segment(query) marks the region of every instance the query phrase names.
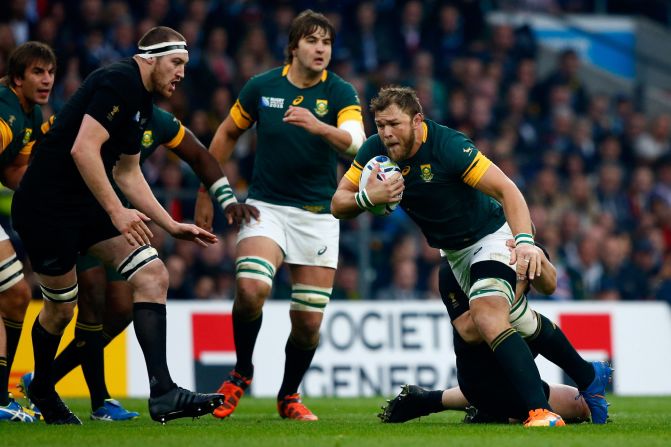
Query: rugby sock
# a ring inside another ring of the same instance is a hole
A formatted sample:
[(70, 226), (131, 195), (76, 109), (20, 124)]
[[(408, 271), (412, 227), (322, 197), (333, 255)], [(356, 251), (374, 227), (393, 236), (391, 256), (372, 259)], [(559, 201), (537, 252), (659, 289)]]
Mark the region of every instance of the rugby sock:
[(34, 323), (31, 331), (33, 348), (35, 370), (33, 379), (31, 385), (31, 389), (39, 395), (43, 395), (53, 390), (55, 383), (52, 378), (51, 374), (53, 362), (62, 336), (62, 334), (55, 335), (50, 333), (40, 325), (39, 314)]
[(4, 356), (0, 356), (0, 406), (6, 406), (9, 404), (8, 389), (8, 379), (9, 369), (7, 363), (7, 358)]
[(278, 401), (288, 395), (296, 393), (305, 373), (309, 367), (316, 351), (317, 345), (308, 349), (302, 349), (296, 345), (290, 335), (285, 348), (286, 357), (283, 381), (278, 394)]
[(157, 397), (167, 392), (176, 386), (172, 380), (168, 369), (166, 355), (166, 308), (165, 304), (142, 302), (133, 304), (133, 322), (137, 338), (144, 355), (148, 373), (150, 388), (150, 397)]
[(512, 383), (528, 410), (543, 408), (552, 411), (544, 392), (540, 376), (530, 350), (518, 332), (509, 327), (497, 336), (490, 345), (498, 362), (504, 373)]
[(5, 318), (3, 318), (6, 334), (6, 350), (8, 372), (12, 370), (11, 369), (18, 345), (22, 330), (23, 321), (19, 322)]
[(527, 340), (531, 349), (536, 351), (543, 356), (566, 372), (571, 379), (575, 382), (580, 391), (587, 388), (595, 378), (595, 372), (592, 364), (583, 359), (578, 353), (566, 337), (561, 329), (550, 320), (544, 316), (537, 313), (538, 317), (538, 328), (535, 334)]
[(263, 314), (262, 313), (256, 318), (250, 321), (244, 320), (233, 311), (233, 324), (234, 340), (237, 359), (235, 369), (238, 373), (248, 378), (253, 378), (254, 368), (252, 361), (252, 357), (257, 337), (261, 327)]
[(443, 390), (437, 390), (433, 391), (428, 391), (426, 394), (426, 405), (425, 403), (426, 408), (430, 413), (434, 413), (441, 412), (445, 410), (442, 401)]
[(95, 411), (104, 404), (104, 400), (110, 397), (106, 387), (104, 371), (104, 348), (102, 336), (102, 324), (90, 324), (79, 321), (77, 321), (75, 328), (75, 333), (76, 349), (78, 350), (84, 376), (90, 393), (92, 410)]

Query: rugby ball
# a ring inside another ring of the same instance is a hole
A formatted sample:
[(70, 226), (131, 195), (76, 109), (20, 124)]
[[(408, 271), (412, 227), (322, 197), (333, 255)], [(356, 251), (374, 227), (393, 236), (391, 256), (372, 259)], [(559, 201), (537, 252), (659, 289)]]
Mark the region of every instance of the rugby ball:
[[(378, 155), (369, 160), (364, 167), (362, 171), (359, 183), (359, 191), (361, 192), (366, 186), (369, 178), (374, 169), (375, 165), (379, 165), (379, 171), (377, 174), (378, 179), (382, 181), (388, 178), (396, 173), (400, 173), (401, 171), (398, 165), (388, 157), (383, 155)], [(388, 203), (379, 204), (368, 210), (373, 214), (379, 216), (387, 216), (397, 207), (401, 199), (402, 195), (399, 197), (399, 201)]]

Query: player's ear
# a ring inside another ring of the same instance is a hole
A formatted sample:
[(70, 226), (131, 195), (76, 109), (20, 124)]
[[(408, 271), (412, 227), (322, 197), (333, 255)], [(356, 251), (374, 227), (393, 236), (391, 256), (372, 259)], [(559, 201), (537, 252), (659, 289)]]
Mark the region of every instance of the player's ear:
[(413, 118), (413, 126), (415, 127), (419, 127), (423, 121), (424, 119), (423, 114), (421, 113), (417, 113)]

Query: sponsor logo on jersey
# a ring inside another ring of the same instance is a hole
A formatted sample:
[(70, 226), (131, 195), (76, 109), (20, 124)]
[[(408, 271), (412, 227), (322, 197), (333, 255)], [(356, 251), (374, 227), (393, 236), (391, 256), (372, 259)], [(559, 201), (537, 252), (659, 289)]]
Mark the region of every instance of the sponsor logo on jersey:
[(260, 99), (260, 105), (263, 107), (282, 109), (284, 108), (284, 98), (279, 98), (262, 96)]
[(299, 105), (303, 101), (304, 97), (305, 96), (299, 95), (292, 101), (292, 105), (297, 106), (295, 105)]
[(325, 116), (328, 112), (328, 100), (324, 99), (317, 99), (316, 102), (316, 107), (314, 108), (314, 112), (320, 117), (321, 117)]
[(116, 106), (113, 106), (111, 111), (107, 114), (107, 118), (109, 121), (113, 121), (114, 117), (119, 111), (120, 110), (119, 106), (115, 105)]
[(407, 166), (403, 168), (402, 173), (401, 171), (402, 176), (407, 176), (411, 169), (411, 167), (409, 166)]
[(139, 123), (140, 121), (140, 113), (139, 110), (135, 115), (134, 117), (134, 121)]
[(422, 180), (426, 182), (430, 182), (433, 179), (434, 175), (431, 168), (431, 164), (424, 164), (420, 165), (421, 176)]
[(328, 247), (326, 246), (324, 246), (317, 251), (317, 255), (320, 256), (324, 254), (326, 252)]
[(463, 152), (469, 155), (469, 157), (474, 149), (474, 147), (467, 147), (463, 149)]
[(153, 143), (154, 141), (153, 136), (153, 132), (150, 130), (146, 130), (143, 134), (141, 142), (142, 146), (146, 148), (150, 147)]
[(10, 115), (7, 122), (8, 122), (9, 126), (12, 127), (16, 119), (16, 116), (14, 115)]
[(32, 135), (32, 129), (30, 128), (26, 128), (22, 142), (23, 145), (27, 144), (30, 140)]
[(450, 292), (448, 295), (448, 298), (452, 307), (452, 308), (456, 309), (459, 305), (459, 303), (454, 292)]

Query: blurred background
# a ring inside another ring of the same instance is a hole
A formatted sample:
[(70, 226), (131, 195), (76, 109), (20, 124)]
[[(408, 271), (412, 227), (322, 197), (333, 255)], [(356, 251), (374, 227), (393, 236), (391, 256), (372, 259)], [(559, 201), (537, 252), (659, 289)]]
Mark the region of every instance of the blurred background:
[[(167, 25), (179, 30), (188, 40), (190, 57), (185, 80), (170, 101), (159, 101), (208, 145), (216, 128), (226, 116), (242, 85), (252, 76), (283, 63), (288, 27), (298, 12), (308, 7), (328, 15), (337, 30), (330, 69), (354, 85), (365, 106), (380, 87), (392, 83), (416, 88), (427, 117), (466, 133), (523, 190), (538, 231), (537, 240), (547, 248), (558, 270), (558, 288), (552, 296), (531, 296), (538, 300), (671, 301), (671, 51), (671, 5), (666, 1), (560, 0), (420, 1), (416, 0), (324, 1), (106, 0), (5, 0), (0, 25), (0, 75), (12, 48), (28, 40), (47, 42), (58, 56), (56, 84), (44, 117), (58, 111), (91, 71), (135, 52), (137, 39), (152, 26)], [(387, 219), (367, 215), (341, 225), (341, 258), (332, 300), (437, 300), (438, 250), (432, 249), (402, 210), (398, 209)], [(222, 242), (206, 249), (170, 238), (154, 228), (156, 246), (170, 271), (170, 299), (232, 300), (234, 289), (235, 232), (219, 214), (214, 223)], [(160, 149), (143, 167), (148, 182), (173, 217), (183, 222), (192, 219), (198, 180), (185, 164), (168, 152)], [(254, 130), (242, 136), (225, 170), (240, 200), (245, 198), (256, 149)], [(272, 299), (287, 300), (291, 294), (286, 270), (280, 270)], [(3, 225), (8, 222), (8, 195), (3, 196)], [(374, 132), (370, 114), (365, 108), (366, 134)], [(343, 160), (340, 175), (350, 164)]]

